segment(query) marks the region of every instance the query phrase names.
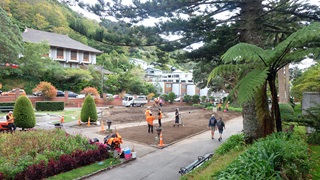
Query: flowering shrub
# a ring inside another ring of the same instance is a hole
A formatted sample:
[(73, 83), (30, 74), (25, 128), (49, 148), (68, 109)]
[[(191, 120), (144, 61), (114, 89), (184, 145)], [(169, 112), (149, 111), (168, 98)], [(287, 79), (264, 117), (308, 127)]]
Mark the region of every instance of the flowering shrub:
[(96, 88), (92, 87), (87, 87), (85, 88), (80, 92), (87, 95), (89, 94), (92, 95), (96, 97), (99, 97), (99, 94)]
[(41, 92), (43, 97), (48, 100), (53, 99), (51, 98), (56, 97), (57, 94), (57, 90), (56, 89), (51, 83), (43, 81), (44, 82), (40, 82), (37, 86), (37, 87), (33, 89), (33, 93), (34, 92), (40, 91)]
[(64, 172), (105, 159), (109, 158), (107, 150), (104, 146), (95, 144), (89, 144), (89, 140), (79, 135), (67, 135), (64, 131), (57, 129), (52, 130), (40, 130), (24, 132), (17, 132), (13, 135), (9, 134), (3, 134), (0, 138), (0, 158), (0, 179), (41, 179)]

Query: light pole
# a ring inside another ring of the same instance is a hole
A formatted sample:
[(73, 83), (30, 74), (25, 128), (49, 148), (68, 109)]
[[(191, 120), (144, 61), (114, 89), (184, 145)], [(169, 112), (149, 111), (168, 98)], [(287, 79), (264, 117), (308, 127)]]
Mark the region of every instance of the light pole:
[(104, 63), (107, 61), (104, 61), (101, 68), (101, 95), (103, 99), (103, 90), (104, 76), (103, 70), (104, 68)]

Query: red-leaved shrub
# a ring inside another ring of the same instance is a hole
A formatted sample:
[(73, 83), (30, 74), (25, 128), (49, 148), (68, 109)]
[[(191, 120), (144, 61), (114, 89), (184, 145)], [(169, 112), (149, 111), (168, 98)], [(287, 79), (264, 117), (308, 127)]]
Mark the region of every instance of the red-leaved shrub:
[[(79, 167), (89, 165), (95, 162), (103, 160), (109, 158), (109, 154), (107, 149), (106, 148), (103, 144), (100, 144), (98, 148), (99, 149), (84, 151), (78, 150), (68, 155), (63, 155), (57, 160), (50, 159), (48, 163), (47, 164), (43, 161), (42, 161), (38, 164), (31, 165), (26, 169), (22, 172), (16, 175), (14, 179), (41, 179), (46, 178), (48, 177), (75, 169)], [(2, 173), (0, 173), (0, 180), (4, 179)]]

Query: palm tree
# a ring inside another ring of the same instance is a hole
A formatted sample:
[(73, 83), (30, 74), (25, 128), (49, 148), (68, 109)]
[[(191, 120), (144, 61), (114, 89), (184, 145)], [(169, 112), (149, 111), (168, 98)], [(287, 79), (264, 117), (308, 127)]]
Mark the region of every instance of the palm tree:
[[(278, 132), (282, 130), (282, 126), (278, 101), (277, 96), (276, 82), (277, 72), (286, 65), (292, 62), (299, 62), (307, 56), (311, 55), (318, 57), (320, 53), (318, 49), (320, 40), (320, 23), (313, 23), (290, 35), (287, 39), (278, 44), (274, 49), (269, 50), (265, 50), (254, 45), (244, 43), (240, 43), (230, 48), (222, 57), (225, 64), (219, 66), (213, 69), (209, 76), (210, 79), (230, 71), (239, 72), (240, 78), (241, 78), (235, 89), (231, 93), (231, 95), (234, 91), (238, 91), (238, 99), (239, 103), (244, 103), (254, 99), (256, 107), (257, 117), (261, 123), (263, 137), (273, 132), (274, 118), (276, 121), (276, 128)], [(266, 89), (268, 83), (272, 95), (271, 122), (262, 114), (269, 114), (269, 107), (268, 109)]]

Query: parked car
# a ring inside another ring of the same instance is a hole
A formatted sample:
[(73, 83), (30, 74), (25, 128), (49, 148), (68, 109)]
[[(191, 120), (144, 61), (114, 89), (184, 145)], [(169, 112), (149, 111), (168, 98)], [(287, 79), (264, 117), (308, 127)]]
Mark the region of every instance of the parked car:
[[(12, 96), (16, 95), (16, 89), (12, 89), (11, 91), (6, 92), (2, 92), (2, 96)], [(26, 93), (23, 89), (19, 89), (19, 95), (26, 95)]]
[(34, 94), (32, 95), (37, 96), (42, 96), (42, 92), (40, 91), (36, 91), (32, 93)]
[(76, 98), (85, 98), (85, 94), (78, 94), (80, 95), (76, 96)]
[(64, 97), (64, 92), (60, 90), (57, 90), (57, 97)]
[(71, 91), (68, 91), (68, 97), (77, 97), (78, 95), (78, 94)]
[(2, 91), (0, 89), (0, 97), (2, 95)]

